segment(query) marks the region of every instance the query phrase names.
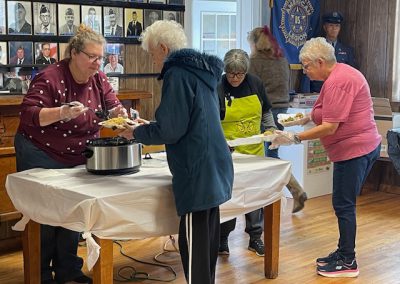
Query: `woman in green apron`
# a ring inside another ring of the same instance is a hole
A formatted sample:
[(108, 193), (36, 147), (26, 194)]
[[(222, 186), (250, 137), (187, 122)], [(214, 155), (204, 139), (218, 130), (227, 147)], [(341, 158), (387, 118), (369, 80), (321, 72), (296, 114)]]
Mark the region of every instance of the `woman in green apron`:
[[(276, 128), (271, 111), (271, 105), (268, 101), (262, 81), (257, 77), (248, 73), (250, 60), (248, 55), (245, 51), (238, 49), (232, 49), (225, 55), (224, 62), (224, 74), (218, 88), (221, 112), (221, 121), (225, 136), (227, 140), (246, 137), (259, 134), (269, 128)], [(250, 238), (248, 249), (255, 252), (258, 256), (263, 256), (265, 251), (261, 235), (263, 231), (263, 209), (261, 208), (245, 215), (246, 221), (246, 226), (245, 231), (249, 234)], [(234, 219), (221, 224), (220, 250), (220, 254), (229, 254), (228, 239), (229, 233), (235, 229), (236, 219)], [(264, 156), (264, 143), (246, 145), (235, 147), (235, 151), (240, 153)]]

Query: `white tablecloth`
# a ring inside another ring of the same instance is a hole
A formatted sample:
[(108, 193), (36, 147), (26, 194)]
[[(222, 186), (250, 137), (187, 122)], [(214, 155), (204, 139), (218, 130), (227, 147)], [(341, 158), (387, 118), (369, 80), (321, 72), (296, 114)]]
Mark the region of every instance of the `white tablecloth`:
[[(38, 223), (64, 227), (75, 231), (84, 232), (90, 247), (88, 251), (88, 265), (90, 269), (97, 260), (99, 248), (94, 241), (92, 234), (104, 239), (134, 239), (175, 234), (178, 232), (179, 219), (176, 212), (171, 185), (172, 178), (164, 154), (153, 154), (153, 160), (143, 160), (143, 164), (138, 173), (126, 175), (108, 176), (89, 174), (84, 167), (51, 170), (38, 168), (8, 175), (6, 182), (6, 189), (16, 209), (23, 214), (23, 219), (15, 226), (15, 230), (24, 230), (26, 223), (31, 219)], [(235, 174), (232, 199), (221, 206), (221, 221), (225, 221), (273, 203), (283, 197), (282, 190), (289, 180), (291, 171), (290, 163), (286, 161), (246, 155), (234, 154), (233, 157)]]

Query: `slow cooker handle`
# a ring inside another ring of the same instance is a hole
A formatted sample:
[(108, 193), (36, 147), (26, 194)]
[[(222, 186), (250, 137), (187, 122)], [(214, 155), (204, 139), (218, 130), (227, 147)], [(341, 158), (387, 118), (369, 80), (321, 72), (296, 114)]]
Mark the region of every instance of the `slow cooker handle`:
[(94, 152), (90, 149), (86, 148), (81, 154), (86, 158), (88, 159), (92, 157)]

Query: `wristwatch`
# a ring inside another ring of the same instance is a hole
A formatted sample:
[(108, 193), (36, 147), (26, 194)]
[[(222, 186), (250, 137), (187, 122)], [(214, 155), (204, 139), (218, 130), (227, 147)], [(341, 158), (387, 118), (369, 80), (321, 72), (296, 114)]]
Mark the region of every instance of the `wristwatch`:
[(294, 138), (294, 143), (297, 144), (301, 144), (301, 141), (297, 133), (296, 135), (295, 133)]

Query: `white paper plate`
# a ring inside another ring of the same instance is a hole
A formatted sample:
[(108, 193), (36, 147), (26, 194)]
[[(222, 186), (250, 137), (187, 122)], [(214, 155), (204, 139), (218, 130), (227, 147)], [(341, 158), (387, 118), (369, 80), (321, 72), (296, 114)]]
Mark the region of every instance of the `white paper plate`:
[(239, 138), (232, 140), (228, 140), (227, 142), (230, 147), (234, 147), (244, 145), (258, 144), (264, 142), (264, 141), (268, 142), (272, 141), (273, 138), (276, 137), (276, 134), (267, 135), (259, 134), (260, 135), (255, 135), (250, 137), (240, 138)]
[[(106, 128), (117, 129), (125, 129), (125, 127), (124, 126), (120, 124), (116, 124), (108, 123), (108, 121), (102, 121), (97, 124)], [(126, 118), (123, 120), (129, 124), (133, 125), (137, 125), (138, 123), (133, 121), (130, 119), (128, 118)]]

